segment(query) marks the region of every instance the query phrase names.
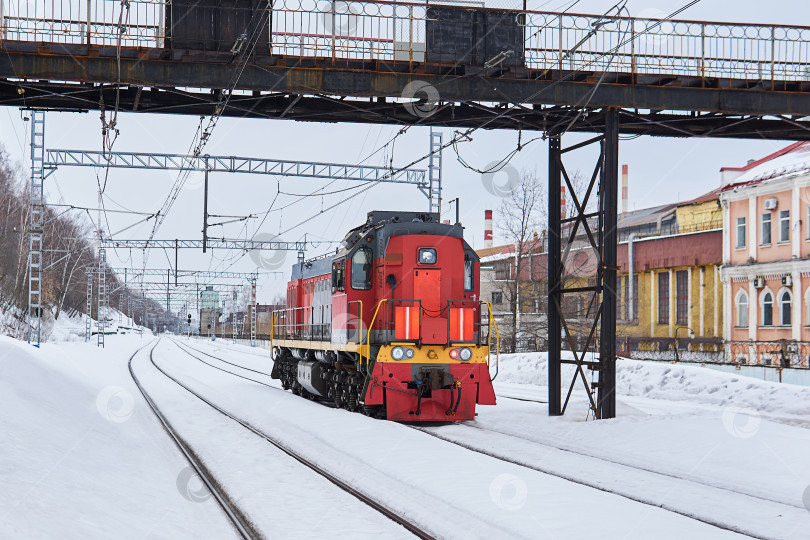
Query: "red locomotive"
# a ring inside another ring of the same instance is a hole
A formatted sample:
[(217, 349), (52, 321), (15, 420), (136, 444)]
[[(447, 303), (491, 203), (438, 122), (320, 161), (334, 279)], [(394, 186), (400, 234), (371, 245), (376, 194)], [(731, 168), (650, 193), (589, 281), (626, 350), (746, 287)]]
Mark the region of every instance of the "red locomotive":
[(370, 211), (366, 223), (348, 232), (336, 254), (295, 264), (287, 290), (287, 308), (273, 313), (272, 339), (273, 363), (272, 377), (281, 380), (283, 387), (307, 398), (334, 402), (336, 406), (391, 420), (406, 421), (474, 420), (476, 404), (495, 405), (495, 396), (490, 375), (490, 338), (494, 323), (489, 304), (480, 300), (479, 257), (463, 239), (462, 225), (440, 224), (436, 214)]

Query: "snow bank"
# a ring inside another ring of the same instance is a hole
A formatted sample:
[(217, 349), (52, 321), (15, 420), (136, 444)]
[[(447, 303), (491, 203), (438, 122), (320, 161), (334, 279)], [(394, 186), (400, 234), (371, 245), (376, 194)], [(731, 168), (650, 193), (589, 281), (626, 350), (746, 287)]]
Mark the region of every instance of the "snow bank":
[[(617, 366), (617, 394), (623, 396), (633, 396), (676, 401), (688, 401), (713, 405), (749, 408), (768, 413), (776, 413), (810, 417), (810, 388), (791, 384), (768, 382), (700, 367), (625, 359), (619, 359)], [(519, 353), (501, 356), (498, 382), (515, 383), (548, 386), (548, 370), (547, 353)], [(563, 385), (570, 381), (574, 373), (573, 366), (563, 365)], [(586, 370), (586, 375), (590, 378), (590, 372)]]
[(181, 538), (228, 537), (233, 529), (212, 501), (196, 502), (179, 486), (187, 465), (139, 395), (128, 374), (127, 358), (148, 340), (129, 337), (110, 337), (104, 350), (90, 344), (47, 344), (38, 349), (8, 337), (0, 337), (0, 456), (0, 538), (50, 538), (73, 539), (100, 538)]
[[(76, 312), (70, 314), (63, 312), (58, 319), (43, 324), (43, 340), (54, 343), (65, 342), (84, 342), (86, 331), (86, 314)], [(110, 308), (105, 327), (105, 334), (140, 334), (142, 327), (135, 324), (133, 320), (115, 309)], [(98, 321), (91, 319), (91, 341), (95, 341), (98, 330)], [(145, 335), (151, 336), (152, 332), (145, 328)]]

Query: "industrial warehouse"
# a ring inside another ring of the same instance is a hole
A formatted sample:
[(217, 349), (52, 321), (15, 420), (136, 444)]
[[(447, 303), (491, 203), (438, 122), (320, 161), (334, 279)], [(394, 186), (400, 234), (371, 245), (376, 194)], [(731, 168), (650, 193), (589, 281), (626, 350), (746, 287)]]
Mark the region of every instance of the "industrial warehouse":
[(210, 538), (635, 539), (804, 538), (810, 528), (810, 24), (807, 7), (797, 0), (736, 4), (683, 0), (598, 2), (594, 0), (440, 0), (422, 3), (393, 0), (4, 0), (0, 7), (0, 236), (0, 448), (0, 539)]

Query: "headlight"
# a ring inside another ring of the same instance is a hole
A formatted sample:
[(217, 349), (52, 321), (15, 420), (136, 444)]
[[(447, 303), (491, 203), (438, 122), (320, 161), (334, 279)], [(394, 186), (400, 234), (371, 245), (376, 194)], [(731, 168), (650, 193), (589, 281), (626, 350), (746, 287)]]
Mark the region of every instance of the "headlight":
[(436, 249), (432, 248), (423, 248), (419, 250), (419, 264), (435, 264), (437, 259)]
[(391, 350), (391, 355), (393, 359), (398, 361), (405, 359), (413, 358), (415, 354), (413, 350), (409, 348), (397, 346)]
[(452, 349), (449, 354), (452, 359), (464, 361), (469, 361), (472, 357), (472, 353), (471, 349), (465, 347), (465, 348)]

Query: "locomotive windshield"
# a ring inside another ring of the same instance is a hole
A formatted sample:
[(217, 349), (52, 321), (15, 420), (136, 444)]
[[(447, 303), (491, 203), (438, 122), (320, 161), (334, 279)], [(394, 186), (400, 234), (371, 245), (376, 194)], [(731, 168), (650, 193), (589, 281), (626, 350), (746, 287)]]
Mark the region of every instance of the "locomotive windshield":
[(423, 248), (419, 250), (419, 264), (435, 264), (437, 259), (436, 253), (436, 249), (430, 248)]
[(356, 290), (366, 290), (371, 289), (372, 281), (372, 250), (366, 247), (362, 247), (352, 256), (351, 271), (351, 278), (352, 288)]

